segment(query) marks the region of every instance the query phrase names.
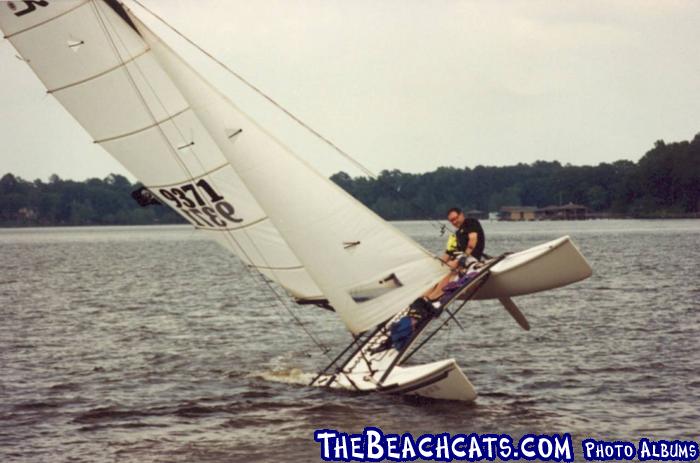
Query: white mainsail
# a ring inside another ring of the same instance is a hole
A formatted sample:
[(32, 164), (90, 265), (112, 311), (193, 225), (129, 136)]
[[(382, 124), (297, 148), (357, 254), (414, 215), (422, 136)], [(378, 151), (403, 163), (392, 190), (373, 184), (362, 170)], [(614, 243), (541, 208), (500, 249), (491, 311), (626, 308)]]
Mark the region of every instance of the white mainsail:
[(211, 236), (249, 265), (278, 282), (297, 298), (321, 299), (325, 297), (241, 181), (208, 132), (136, 31), (102, 1), (0, 2), (0, 28), (53, 96), (59, 101), (93, 138), (151, 190), (196, 227)]
[(103, 2), (33, 2), (46, 4), (23, 16), (0, 5), (0, 26), (45, 85), (92, 136), (156, 194), (199, 228), (208, 232), (247, 263), (274, 279), (298, 298), (328, 298), (350, 331), (359, 333), (392, 316), (445, 274), (444, 268), (431, 255), (308, 166), (236, 108), (133, 16), (121, 18)]
[[(243, 181), (351, 331), (360, 333), (401, 310), (423, 291), (444, 275), (445, 270), (434, 257), (302, 161), (235, 107), (139, 20), (133, 15), (132, 20), (167, 72), (181, 91)], [(227, 127), (239, 127), (242, 131), (234, 144), (226, 138)]]

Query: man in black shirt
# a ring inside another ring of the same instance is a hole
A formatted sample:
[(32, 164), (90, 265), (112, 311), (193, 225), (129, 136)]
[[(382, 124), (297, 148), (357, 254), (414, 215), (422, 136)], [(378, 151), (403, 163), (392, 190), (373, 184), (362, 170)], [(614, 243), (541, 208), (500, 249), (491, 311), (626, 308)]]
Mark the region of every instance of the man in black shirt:
[(467, 256), (472, 256), (478, 260), (482, 258), (485, 242), (485, 237), (481, 225), (477, 219), (470, 218), (466, 218), (463, 213), (459, 208), (453, 207), (448, 212), (447, 218), (453, 226), (457, 228), (454, 234), (450, 235), (447, 242), (445, 254), (442, 261), (448, 262), (463, 254)]
[[(441, 258), (453, 271), (423, 296), (428, 301), (436, 301), (443, 293), (443, 289), (461, 268), (465, 268), (474, 259), (479, 260), (482, 258), (485, 244), (485, 237), (482, 226), (477, 219), (470, 218), (466, 218), (463, 213), (459, 208), (453, 207), (448, 212), (447, 217), (450, 222), (457, 230), (449, 236), (446, 246), (445, 253)], [(416, 301), (420, 304), (423, 302)]]

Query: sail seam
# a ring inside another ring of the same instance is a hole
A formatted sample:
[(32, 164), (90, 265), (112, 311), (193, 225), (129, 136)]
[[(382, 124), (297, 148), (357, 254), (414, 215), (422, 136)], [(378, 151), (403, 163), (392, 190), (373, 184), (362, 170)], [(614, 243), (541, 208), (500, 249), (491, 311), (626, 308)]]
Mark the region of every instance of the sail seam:
[[(301, 321), (286, 303), (284, 299), (280, 296), (270, 282), (260, 273), (261, 280), (277, 298), (283, 307), (285, 307), (297, 324), (323, 352), (327, 357), (329, 348), (316, 338)], [(125, 62), (116, 46), (115, 40), (108, 29), (107, 24), (109, 20), (107, 16), (103, 16), (97, 3), (91, 5), (94, 9), (95, 15), (105, 34), (112, 46), (116, 56), (120, 61)], [(129, 68), (124, 65), (124, 71), (132, 86), (145, 108), (149, 113), (153, 122), (157, 120), (150, 107), (146, 101), (142, 92), (136, 84)], [(174, 158), (180, 165), (182, 170), (187, 174), (189, 178), (193, 178), (192, 172), (179, 156), (174, 151), (172, 146), (169, 146)], [(238, 246), (247, 260), (252, 263), (252, 261), (247, 252), (237, 241), (233, 233), (228, 232), (223, 235)], [(146, 83), (154, 93), (157, 101), (163, 105), (157, 93), (152, 88), (148, 79), (141, 69), (137, 60), (134, 64), (135, 71), (142, 74)], [(158, 130), (169, 144), (169, 140), (161, 126), (157, 126)], [(113, 25), (109, 23), (114, 32), (114, 37), (121, 41), (121, 37), (115, 29)], [(182, 134), (176, 122), (177, 121), (173, 121), (176, 130)], [(202, 163), (194, 152), (196, 160), (202, 165)], [(260, 253), (264, 262), (266, 257)], [(126, 47), (128, 54), (130, 50)], [(254, 240), (252, 245), (256, 246)]]
[[(223, 164), (212, 169), (197, 176), (194, 176), (188, 173), (188, 178), (192, 181), (202, 178), (230, 165), (230, 163), (226, 162), (228, 163)], [(168, 187), (179, 186), (182, 182), (181, 180), (180, 182), (176, 182), (168, 184), (150, 185), (146, 185), (148, 189), (157, 188), (164, 188)]]
[[(224, 234), (226, 237), (242, 251), (245, 257), (249, 262), (253, 262), (253, 260), (248, 254), (243, 246), (236, 239), (231, 232), (237, 230), (246, 229), (259, 223), (267, 219), (267, 217), (262, 217), (261, 219), (236, 228), (227, 228), (221, 229), (197, 226), (195, 224), (195, 229), (198, 229), (210, 231), (218, 231), (229, 232)], [(183, 170), (187, 175), (188, 179), (192, 181), (198, 178), (203, 177), (231, 164), (228, 162), (196, 177), (192, 173), (190, 169), (182, 162), (178, 156), (174, 156)], [(126, 62), (120, 55), (117, 50), (116, 44), (114, 40), (107, 29), (107, 24), (102, 18), (96, 5), (95, 6), (95, 10), (98, 19), (102, 25), (107, 36), (113, 45), (116, 56), (125, 64)], [(144, 105), (149, 111), (154, 121), (156, 121), (148, 105), (145, 101), (141, 92), (134, 82), (129, 69), (125, 67), (125, 72), (134, 86), (134, 89), (141, 98)], [(160, 133), (162, 134), (171, 150), (172, 151), (174, 147), (170, 145), (170, 141), (159, 124), (155, 124)], [(134, 69), (142, 74), (146, 83), (150, 88), (150, 84), (140, 67), (138, 62), (134, 62)], [(284, 302), (264, 278), (263, 280), (277, 296), (282, 304), (286, 306)], [(182, 137), (185, 138), (178, 126), (177, 121), (173, 120), (173, 124)], [(307, 330), (307, 332), (317, 345), (321, 346), (318, 340), (316, 340)], [(164, 107), (158, 96), (157, 92), (153, 91), (156, 98), (161, 104)], [(262, 253), (258, 249), (258, 252), (264, 261), (266, 260)], [(138, 56), (130, 58), (128, 61), (134, 61)], [(121, 41), (121, 37), (117, 34), (114, 36)], [(195, 151), (195, 159), (199, 160)], [(321, 349), (327, 350), (324, 345)], [(150, 46), (148, 46), (147, 51), (150, 50)], [(194, 145), (191, 142), (188, 146)], [(203, 167), (201, 161), (199, 165)], [(255, 246), (254, 241), (251, 240), (254, 246)], [(176, 183), (173, 185), (177, 185), (180, 183)]]
[(132, 57), (127, 60), (121, 60), (122, 62), (117, 65), (99, 73), (84, 79), (59, 87), (52, 89), (47, 90), (47, 94), (52, 94), (69, 88), (83, 84), (105, 75), (126, 66), (126, 64), (134, 61), (140, 57), (143, 56), (150, 51), (150, 48), (146, 48), (145, 50), (138, 54)]
[(3, 37), (6, 39), (10, 39), (10, 38), (21, 34), (28, 31), (46, 24), (54, 20), (72, 12), (81, 7), (88, 4), (90, 0), (87, 0), (82, 3), (71, 8), (53, 17), (47, 19), (38, 23), (21, 30), (12, 33)]
[(235, 231), (239, 230), (246, 229), (268, 219), (267, 216), (260, 219), (254, 221), (242, 226), (233, 228), (217, 228), (197, 226), (193, 226), (197, 229), (213, 231)]
[(180, 115), (191, 109), (189, 106), (181, 110), (168, 117), (149, 125), (129, 132), (106, 138), (94, 141), (93, 143), (99, 144), (104, 143), (131, 136), (147, 130), (158, 126), (166, 122), (171, 120)]
[[(268, 95), (186, 36), (138, 0), (133, 1), (186, 41), (224, 69), (272, 104), (305, 129), (327, 144), (337, 152), (363, 171), (370, 177), (376, 180), (381, 180), (375, 174), (330, 140), (315, 130)], [(384, 222), (378, 214), (363, 204), (334, 182), (320, 174), (317, 170), (310, 166), (308, 162), (292, 152), (275, 137), (269, 134), (275, 141), (322, 179), (337, 188), (348, 197), (365, 208), (369, 214), (373, 215), (378, 220)], [(390, 224), (387, 224), (394, 234), (417, 249), (430, 259), (442, 264), (442, 259)], [(223, 98), (235, 107), (228, 97), (215, 89)], [(431, 220), (431, 225), (439, 229), (434, 220)], [(268, 133), (255, 122), (251, 121), (264, 132)]]

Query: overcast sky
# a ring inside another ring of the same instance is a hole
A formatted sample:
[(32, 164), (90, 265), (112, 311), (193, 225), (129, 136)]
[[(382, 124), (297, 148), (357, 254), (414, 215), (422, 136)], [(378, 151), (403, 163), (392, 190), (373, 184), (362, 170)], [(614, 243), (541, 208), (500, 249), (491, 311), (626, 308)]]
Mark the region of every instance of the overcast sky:
[[(550, 1), (521, 0), (441, 1), (175, 1), (141, 0), (178, 29), (235, 69), (375, 172), (394, 168), (410, 172), (426, 172), (441, 166), (509, 165), (545, 159), (580, 165), (627, 159), (637, 161), (658, 138), (670, 141), (688, 140), (700, 131), (700, 0)], [(92, 140), (46, 91), (25, 63), (15, 57), (16, 52), (6, 39), (0, 45), (0, 176), (8, 171), (29, 180), (57, 173), (63, 178), (83, 179), (127, 172)], [(298, 128), (227, 75), (197, 56), (134, 4), (134, 10), (236, 102), (296, 152), (309, 159), (325, 173), (341, 170), (359, 174), (329, 149)]]

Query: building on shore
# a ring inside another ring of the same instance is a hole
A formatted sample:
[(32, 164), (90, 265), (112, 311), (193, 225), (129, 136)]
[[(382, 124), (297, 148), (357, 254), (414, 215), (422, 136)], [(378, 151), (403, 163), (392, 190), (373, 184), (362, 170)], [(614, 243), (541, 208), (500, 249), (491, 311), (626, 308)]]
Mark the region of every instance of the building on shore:
[(536, 210), (537, 220), (583, 220), (587, 219), (588, 209), (586, 206), (570, 203), (566, 205), (556, 206), (549, 206)]
[(529, 221), (536, 220), (536, 214), (537, 208), (532, 206), (504, 206), (500, 208), (498, 215), (498, 219), (502, 221)]
[(498, 220), (507, 221), (523, 221), (546, 220), (584, 220), (588, 218), (589, 211), (587, 207), (580, 205), (570, 203), (566, 205), (556, 206), (550, 206), (539, 208), (532, 206), (505, 206), (500, 209), (498, 213)]

